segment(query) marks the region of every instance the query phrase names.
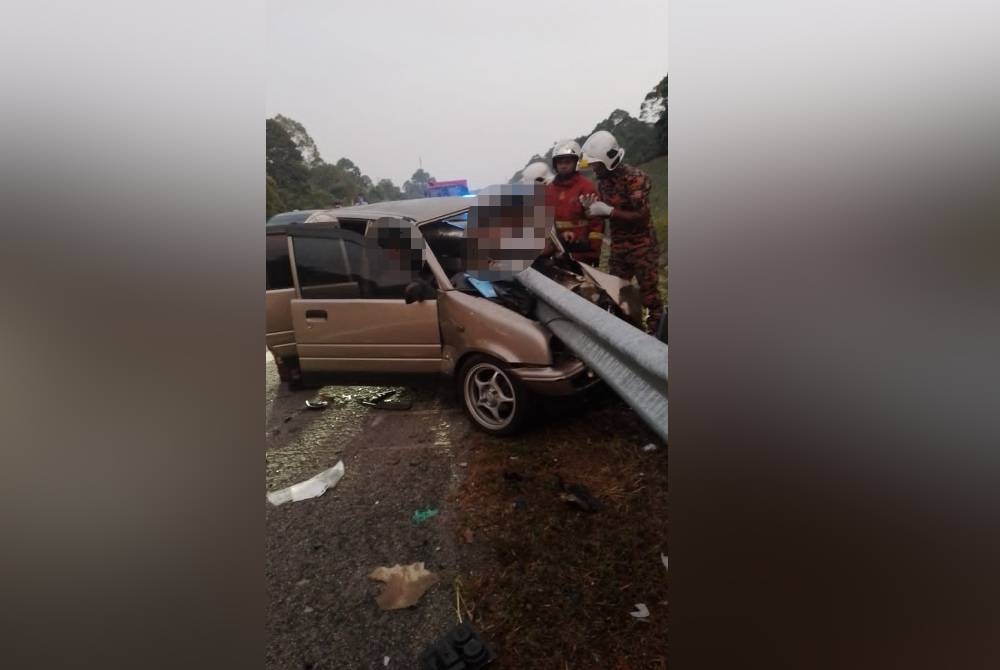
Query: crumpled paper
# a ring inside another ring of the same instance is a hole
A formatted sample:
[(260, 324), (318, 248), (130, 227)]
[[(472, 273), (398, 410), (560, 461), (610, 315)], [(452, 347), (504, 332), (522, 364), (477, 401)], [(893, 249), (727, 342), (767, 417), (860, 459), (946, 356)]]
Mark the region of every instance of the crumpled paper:
[(384, 582), (385, 587), (380, 595), (376, 598), (376, 602), (381, 609), (386, 610), (401, 609), (415, 605), (426, 591), (440, 580), (438, 576), (425, 569), (423, 561), (404, 566), (399, 564), (392, 567), (378, 567), (369, 574), (369, 579)]

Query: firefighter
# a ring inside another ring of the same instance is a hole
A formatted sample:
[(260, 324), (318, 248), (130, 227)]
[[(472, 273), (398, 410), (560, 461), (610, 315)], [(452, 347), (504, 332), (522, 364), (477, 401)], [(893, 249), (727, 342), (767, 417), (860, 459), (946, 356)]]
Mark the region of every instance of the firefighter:
[(580, 198), (586, 196), (596, 196), (597, 190), (591, 181), (578, 172), (578, 166), (581, 155), (581, 146), (571, 139), (555, 143), (552, 154), (552, 164), (556, 175), (546, 187), (546, 203), (553, 208), (557, 233), (565, 249), (576, 260), (596, 267), (599, 262), (603, 239), (604, 218), (588, 217)]
[(534, 162), (529, 165), (522, 171), (521, 184), (540, 183), (546, 185), (550, 183), (554, 176), (551, 168), (545, 162)]
[(601, 130), (594, 133), (586, 140), (582, 148), (583, 158), (593, 167), (597, 180), (597, 196), (581, 196), (581, 203), (586, 207), (588, 216), (606, 218), (610, 221), (611, 251), (609, 273), (627, 280), (637, 278), (644, 306), (648, 311), (646, 322), (648, 332), (656, 333), (663, 309), (658, 287), (659, 249), (650, 215), (649, 198), (651, 183), (649, 176), (639, 169), (623, 162), (624, 151), (610, 132)]

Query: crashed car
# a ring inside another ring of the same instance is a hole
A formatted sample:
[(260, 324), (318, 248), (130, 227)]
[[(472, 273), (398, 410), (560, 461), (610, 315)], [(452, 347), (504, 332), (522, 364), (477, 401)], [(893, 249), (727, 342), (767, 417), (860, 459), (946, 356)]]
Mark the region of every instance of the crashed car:
[[(487, 432), (502, 435), (516, 432), (534, 407), (533, 395), (574, 395), (598, 383), (598, 378), (534, 317), (535, 298), (513, 279), (484, 282), (467, 273), (470, 263), (468, 228), (483, 200), (469, 197), (442, 197), (388, 202), (329, 210), (325, 221), (267, 224), (266, 346), (275, 359), (281, 379), (293, 385), (356, 384), (401, 384), (411, 375), (443, 375), (454, 378), (464, 410), (477, 427)], [(546, 250), (531, 266), (568, 289), (622, 318), (637, 324), (641, 314), (636, 287), (618, 278), (572, 261), (551, 232)]]

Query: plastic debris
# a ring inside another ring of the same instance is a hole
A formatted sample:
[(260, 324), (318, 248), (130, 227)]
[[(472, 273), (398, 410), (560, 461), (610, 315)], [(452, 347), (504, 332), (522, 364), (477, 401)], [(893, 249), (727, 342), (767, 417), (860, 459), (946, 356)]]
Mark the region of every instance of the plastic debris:
[(414, 511), (412, 518), (412, 522), (419, 524), (424, 522), (438, 514), (438, 510), (433, 508), (426, 508), (428, 509)]
[(657, 450), (658, 448), (656, 444), (654, 443), (650, 443), (641, 448), (643, 452), (652, 452)]
[(344, 475), (345, 469), (343, 461), (339, 461), (335, 466), (318, 474), (307, 480), (283, 489), (267, 494), (267, 499), (272, 505), (277, 506), (289, 502), (299, 501), (317, 497), (323, 494), (327, 490), (334, 487)]
[(637, 619), (643, 620), (649, 617), (649, 611), (646, 605), (642, 603), (636, 603), (635, 606), (636, 610), (629, 613), (631, 616)]
[(668, 558), (666, 554), (661, 553), (660, 557), (665, 569), (669, 570), (668, 569)]
[(327, 408), (329, 404), (329, 401), (322, 399), (315, 399), (311, 400), (306, 400), (305, 405), (308, 409), (315, 410), (321, 410)]
[(428, 646), (419, 658), (419, 670), (448, 670), (452, 668), (464, 668), (468, 670), (480, 670), (495, 660), (496, 656), (472, 625), (467, 622), (461, 624)]
[(390, 661), (390, 657), (388, 656), (384, 656), (383, 663), (383, 667), (388, 667)]
[(378, 567), (369, 574), (369, 579), (384, 582), (385, 587), (380, 595), (376, 598), (376, 602), (382, 610), (392, 610), (406, 608), (415, 605), (427, 590), (439, 581), (439, 577), (425, 569), (423, 561), (404, 566), (399, 564), (392, 567)]

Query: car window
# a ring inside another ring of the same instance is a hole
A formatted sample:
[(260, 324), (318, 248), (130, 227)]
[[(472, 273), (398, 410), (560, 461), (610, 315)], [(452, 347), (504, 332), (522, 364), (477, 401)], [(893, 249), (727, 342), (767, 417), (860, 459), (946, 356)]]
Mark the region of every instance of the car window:
[(378, 299), (403, 299), (406, 286), (412, 282), (422, 277), (423, 261), (423, 240), (415, 228), (405, 224), (398, 227), (382, 226), (377, 229), (374, 236), (368, 240), (367, 257), (367, 268), (368, 272), (367, 297)]
[(362, 297), (361, 269), (363, 265), (363, 257), (359, 236), (357, 240), (326, 237), (293, 237), (296, 269), (298, 275), (301, 297), (305, 299), (349, 299)]
[(272, 235), (266, 235), (266, 290), (288, 289), (293, 287), (293, 281), (287, 245), (287, 237), (283, 235)]
[(293, 241), (301, 298), (306, 299), (404, 299), (406, 285), (423, 275), (422, 242), (415, 244), (397, 237), (364, 238), (345, 229), (335, 236), (314, 237), (294, 236)]
[(421, 228), (422, 235), (447, 276), (452, 276), (466, 269), (466, 227), (469, 213), (465, 212), (446, 219), (425, 224)]
[(338, 219), (341, 228), (358, 234), (359, 235), (364, 235), (368, 221), (364, 219)]

